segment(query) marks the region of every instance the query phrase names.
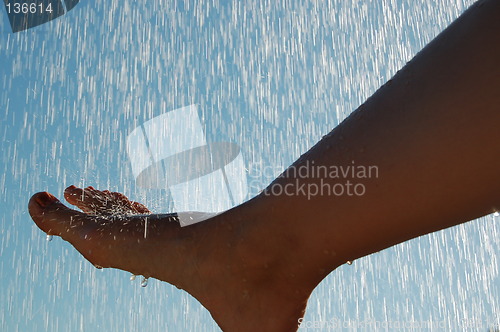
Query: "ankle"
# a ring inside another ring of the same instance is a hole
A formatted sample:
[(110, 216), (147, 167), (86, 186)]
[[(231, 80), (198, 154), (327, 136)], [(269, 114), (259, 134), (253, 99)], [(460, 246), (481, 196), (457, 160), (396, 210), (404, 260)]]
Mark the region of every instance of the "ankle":
[[(299, 318), (303, 316), (309, 295), (316, 285), (303, 282), (290, 263), (291, 259), (283, 256), (283, 246), (282, 239), (269, 238), (268, 228), (271, 224), (270, 215), (254, 206), (242, 206), (220, 216), (219, 220), (214, 220), (214, 226), (206, 236), (207, 242), (211, 242), (210, 246), (202, 245), (202, 249), (198, 275), (201, 280), (207, 280), (193, 295), (209, 310), (213, 317), (224, 331), (294, 331), (297, 327)], [(213, 236), (218, 242), (214, 244), (210, 240)]]
[(304, 315), (309, 294), (296, 293), (293, 289), (287, 286), (286, 283), (269, 280), (256, 284), (242, 280), (239, 284), (235, 283), (231, 285), (226, 284), (223, 288), (219, 288), (215, 294), (210, 300), (202, 302), (210, 312), (215, 321), (217, 322), (223, 331), (270, 331), (274, 332), (278, 331), (294, 331), (297, 329), (299, 320)]

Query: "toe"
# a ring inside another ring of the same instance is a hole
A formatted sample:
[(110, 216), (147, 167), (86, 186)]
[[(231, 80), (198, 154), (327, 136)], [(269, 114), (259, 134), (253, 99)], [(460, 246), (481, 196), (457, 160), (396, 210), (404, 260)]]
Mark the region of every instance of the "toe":
[(50, 221), (46, 217), (48, 210), (53, 209), (53, 206), (62, 205), (56, 197), (47, 192), (40, 192), (32, 196), (28, 204), (28, 208), (30, 215), (39, 228), (48, 234), (52, 234), (52, 227)]
[(64, 193), (65, 199), (71, 204), (77, 207), (87, 214), (105, 214), (106, 204), (108, 200), (106, 197), (106, 193), (97, 190), (90, 186), (84, 189), (76, 187), (72, 185), (67, 188)]
[(54, 196), (47, 192), (41, 192), (32, 196), (27, 207), (32, 218), (39, 228), (48, 234), (61, 236), (65, 238), (67, 234), (71, 234), (81, 229), (88, 229), (88, 224), (83, 221), (90, 218), (85, 218), (85, 214), (68, 208), (64, 205)]
[(147, 214), (152, 213), (144, 205), (136, 202), (130, 201), (124, 194), (107, 190), (101, 191), (90, 186), (84, 189), (73, 186), (69, 186), (64, 193), (65, 199), (71, 204), (77, 207), (87, 214), (102, 216), (127, 215), (142, 214)]
[(136, 211), (137, 213), (142, 214), (151, 214), (151, 211), (144, 205), (138, 202), (132, 201), (131, 203), (133, 207)]
[(65, 199), (71, 204), (75, 206), (80, 207), (79, 205), (81, 205), (83, 200), (84, 194), (84, 190), (73, 185), (72, 185), (65, 189), (64, 194)]

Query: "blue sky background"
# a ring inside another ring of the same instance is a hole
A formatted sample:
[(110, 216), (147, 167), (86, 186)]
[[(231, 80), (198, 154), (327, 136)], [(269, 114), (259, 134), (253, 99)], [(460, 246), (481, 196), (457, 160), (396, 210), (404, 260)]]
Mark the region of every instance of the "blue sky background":
[[(49, 243), (27, 215), (28, 198), (37, 191), (49, 191), (60, 197), (65, 187), (71, 184), (122, 191), (159, 212), (168, 212), (166, 191), (136, 188), (125, 148), (127, 135), (138, 125), (165, 112), (192, 104), (199, 104), (200, 117), (209, 140), (239, 143), (252, 182), (250, 198), (364, 101), (473, 1), (306, 1), (248, 1), (231, 3), (223, 1), (99, 1), (82, 0), (74, 9), (58, 19), (28, 31), (12, 34), (5, 11), (0, 14), (0, 255), (0, 323), (1, 331), (219, 331), (206, 310), (188, 295), (163, 282), (152, 279), (146, 289), (139, 286), (140, 281), (130, 282), (128, 273), (112, 270), (98, 271), (67, 243), (57, 238)], [(339, 268), (319, 286), (311, 299), (305, 321), (318, 321), (445, 322), (448, 330), (463, 330), (459, 324), (469, 323), (472, 331), (486, 331), (500, 322), (498, 258), (500, 254), (499, 217), (489, 216), (472, 223), (420, 238)], [(259, 174), (255, 169), (275, 169), (277, 174)]]

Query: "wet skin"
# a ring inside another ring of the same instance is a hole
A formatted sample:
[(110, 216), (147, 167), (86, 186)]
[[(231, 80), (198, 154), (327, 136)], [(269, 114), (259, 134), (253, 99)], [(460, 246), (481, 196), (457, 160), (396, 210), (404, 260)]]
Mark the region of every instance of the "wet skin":
[[(48, 234), (59, 236), (73, 245), (86, 259), (99, 268), (116, 268), (147, 277), (152, 277), (165, 281), (185, 290), (198, 299), (210, 311), (223, 330), (233, 330), (232, 326), (241, 325), (241, 318), (251, 322), (255, 316), (262, 315), (276, 307), (281, 308), (282, 314), (270, 317), (268, 331), (288, 331), (297, 328), (297, 318), (303, 315), (308, 296), (314, 287), (307, 284), (294, 287), (294, 283), (287, 282), (286, 260), (272, 253), (271, 249), (257, 243), (263, 238), (238, 218), (231, 217), (231, 212), (218, 216), (212, 220), (187, 227), (180, 227), (176, 219), (165, 215), (154, 215), (142, 204), (128, 200), (123, 194), (97, 190), (91, 187), (83, 189), (71, 186), (64, 191), (64, 196), (69, 203), (85, 212), (80, 212), (67, 207), (51, 194), (44, 192), (34, 194), (29, 203), (29, 212), (38, 227)], [(239, 331), (253, 331), (264, 323), (255, 320), (255, 325), (247, 323), (244, 327), (237, 327)], [(247, 220), (254, 218), (256, 214), (246, 213)]]
[[(149, 214), (144, 206), (130, 201), (121, 194), (71, 187), (65, 191), (65, 198), (85, 212), (70, 210), (49, 193), (36, 193), (29, 202), (30, 216), (45, 233), (59, 236), (68, 241), (94, 265), (117, 268), (169, 282), (187, 291), (204, 305), (224, 331), (294, 331), (304, 312), (309, 295), (324, 278), (342, 264), (425, 234), (463, 223), (500, 210), (500, 132), (497, 127), (500, 122), (500, 0), (484, 0), (476, 3), (418, 54), (387, 83), (346, 119), (292, 165), (298, 167), (313, 163), (325, 166), (376, 165), (381, 173), (379, 178), (365, 179), (366, 194), (359, 197), (330, 197), (325, 195), (309, 198), (302, 195), (267, 195), (266, 191), (255, 198), (207, 221), (183, 228), (170, 216)], [(270, 186), (338, 184), (337, 179), (295, 178), (291, 171), (276, 179)]]

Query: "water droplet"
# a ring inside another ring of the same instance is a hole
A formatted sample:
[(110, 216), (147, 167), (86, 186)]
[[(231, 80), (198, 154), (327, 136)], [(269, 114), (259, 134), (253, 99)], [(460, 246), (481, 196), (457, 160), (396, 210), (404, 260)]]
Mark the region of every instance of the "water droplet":
[(348, 265), (352, 265), (352, 261), (348, 261), (346, 262)]
[(50, 242), (51, 240), (52, 242), (53, 236), (54, 235), (51, 235), (47, 234), (46, 236), (46, 240)]
[(136, 279), (136, 275), (132, 274), (130, 277), (130, 281), (134, 281)]
[(500, 214), (497, 210), (495, 213), (494, 211), (494, 217), (496, 217), (500, 216)]
[(143, 277), (142, 281), (141, 282), (141, 287), (146, 287), (148, 284), (148, 279), (147, 277)]

